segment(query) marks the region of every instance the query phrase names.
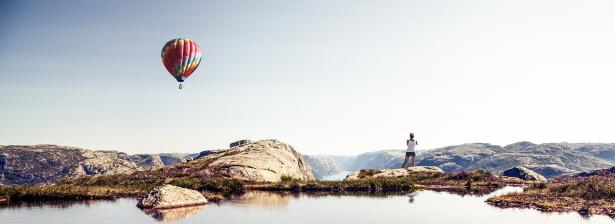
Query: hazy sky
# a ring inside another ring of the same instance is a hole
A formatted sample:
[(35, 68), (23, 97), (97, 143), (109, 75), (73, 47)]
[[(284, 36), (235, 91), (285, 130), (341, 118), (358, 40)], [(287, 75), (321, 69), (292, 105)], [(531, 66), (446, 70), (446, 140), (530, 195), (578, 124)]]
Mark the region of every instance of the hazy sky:
[[(524, 140), (535, 142), (615, 142), (615, 25), (615, 1), (494, 1), (215, 1), (141, 1), (15, 1), (0, 2), (0, 144), (56, 144), (133, 153), (160, 152), (192, 152), (226, 147), (232, 140), (277, 138), (292, 145), (303, 154), (354, 154), (379, 149), (404, 148), (404, 140), (410, 131), (416, 132), (420, 150), (470, 142), (506, 144)], [(161, 63), (160, 50), (166, 41), (181, 36), (199, 42), (205, 59), (181, 91)]]

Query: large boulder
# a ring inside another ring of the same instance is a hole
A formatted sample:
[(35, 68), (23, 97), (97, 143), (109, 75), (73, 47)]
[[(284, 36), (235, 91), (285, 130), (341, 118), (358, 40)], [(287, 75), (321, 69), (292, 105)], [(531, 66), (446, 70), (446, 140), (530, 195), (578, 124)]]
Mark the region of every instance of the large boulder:
[(519, 178), (524, 180), (537, 181), (541, 181), (545, 182), (547, 181), (545, 177), (529, 169), (524, 167), (518, 166), (519, 167), (514, 167), (503, 172), (503, 176), (514, 177)]
[(230, 143), (229, 146), (231, 148), (241, 146), (247, 144), (248, 144), (253, 141), (246, 139), (242, 139), (244, 140), (240, 140)]
[(314, 177), (310, 168), (301, 154), (294, 150), (293, 147), (277, 140), (261, 140), (263, 141), (252, 142), (239, 146), (228, 149), (212, 151), (210, 154), (195, 160), (168, 168), (169, 173), (198, 174), (204, 177), (222, 177), (263, 182), (275, 182), (280, 181), (282, 176), (285, 176), (301, 180), (313, 180)]
[(165, 186), (158, 187), (154, 189), (145, 197), (139, 200), (137, 207), (144, 209), (166, 209), (200, 205), (206, 204), (208, 201), (199, 191), (174, 186), (170, 185), (163, 185)]
[(394, 169), (367, 170), (363, 170), (356, 172), (350, 173), (344, 180), (354, 180), (367, 178), (388, 177), (405, 177), (410, 176), (414, 173), (445, 173), (440, 168), (432, 166), (417, 166), (413, 167)]

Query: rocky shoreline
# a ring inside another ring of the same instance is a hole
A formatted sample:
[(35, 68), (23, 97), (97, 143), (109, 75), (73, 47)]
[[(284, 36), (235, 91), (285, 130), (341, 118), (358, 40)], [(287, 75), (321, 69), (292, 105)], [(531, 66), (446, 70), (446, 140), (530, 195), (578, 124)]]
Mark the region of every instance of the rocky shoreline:
[[(264, 140), (238, 145), (227, 149), (210, 151), (201, 154), (198, 158), (167, 166), (129, 172), (110, 172), (106, 175), (101, 174), (91, 175), (71, 176), (52, 183), (41, 183), (33, 185), (10, 186), (0, 185), (0, 203), (39, 201), (58, 201), (104, 199), (112, 199), (124, 197), (144, 198), (160, 187), (170, 185), (190, 190), (195, 197), (200, 196), (207, 202), (219, 203), (232, 195), (255, 191), (288, 192), (292, 193), (305, 192), (324, 194), (359, 193), (377, 194), (392, 192), (410, 192), (423, 189), (449, 192), (461, 195), (484, 195), (506, 186), (524, 186), (526, 191), (490, 198), (486, 202), (499, 207), (520, 207), (535, 208), (546, 212), (573, 211), (583, 214), (602, 214), (614, 217), (615, 211), (615, 169), (581, 173), (577, 176), (548, 180), (532, 170), (524, 167), (517, 167), (504, 171), (502, 176), (482, 170), (445, 172), (437, 166), (421, 166), (404, 169), (365, 169), (349, 174), (345, 180), (333, 181), (315, 180), (310, 167), (301, 155), (291, 146), (276, 140)], [(2, 166), (18, 171), (18, 162), (13, 161)], [(194, 202), (169, 206), (193, 206)], [(30, 160), (44, 156), (46, 152)], [(33, 170), (41, 170), (35, 167), (28, 167)], [(85, 161), (79, 157), (74, 161)], [(162, 204), (159, 208), (169, 207)], [(143, 208), (151, 207), (144, 204)]]
[[(470, 172), (441, 173), (433, 172), (410, 172), (405, 176), (392, 176), (372, 177), (362, 174), (362, 178), (337, 181), (305, 180), (289, 177), (282, 177), (282, 181), (272, 182), (254, 181), (230, 178), (224, 178), (191, 176), (187, 177), (161, 176), (159, 172), (152, 173), (143, 171), (128, 175), (123, 174), (119, 175), (89, 177), (67, 180), (58, 184), (26, 186), (0, 187), (0, 194), (16, 200), (46, 200), (85, 199), (111, 199), (117, 197), (142, 197), (154, 188), (166, 184), (187, 188), (209, 193), (211, 197), (227, 194), (239, 193), (251, 190), (286, 191), (303, 192), (315, 191), (326, 192), (358, 192), (409, 191), (430, 186), (447, 186), (453, 188), (471, 189), (476, 188), (485, 188), (494, 189), (509, 184), (526, 183), (521, 180), (513, 181), (503, 178), (499, 178), (489, 173), (476, 171)], [(374, 172), (366, 170), (364, 172)]]
[(590, 175), (587, 174), (567, 177), (557, 178), (548, 182), (530, 185), (524, 189), (524, 192), (510, 194), (489, 198), (486, 202), (492, 205), (503, 208), (531, 208), (546, 212), (577, 212), (582, 215), (606, 215), (615, 218), (615, 173), (615, 169), (611, 168), (610, 170), (595, 171)]
[[(521, 193), (514, 193), (490, 198), (485, 202), (498, 207), (507, 208), (511, 207), (524, 208), (532, 208), (547, 212), (577, 212), (583, 215), (607, 215), (615, 218), (615, 207), (612, 192), (606, 192), (605, 197), (582, 195), (572, 195), (562, 196), (571, 190), (570, 186), (577, 186), (581, 183), (615, 183), (615, 175), (606, 176), (575, 177), (571, 179), (559, 179), (549, 182), (528, 181), (517, 178), (498, 176), (488, 172), (480, 171), (444, 173), (434, 172), (410, 172), (409, 176), (382, 177), (374, 177), (364, 173), (376, 173), (365, 169), (361, 179), (334, 181), (302, 180), (289, 178), (278, 182), (257, 182), (234, 179), (202, 179), (198, 178), (160, 179), (156, 180), (148, 179), (120, 179), (127, 176), (111, 176), (91, 177), (78, 182), (47, 185), (11, 187), (0, 187), (0, 195), (9, 200), (22, 201), (82, 200), (97, 199), (113, 199), (121, 197), (144, 197), (152, 189), (164, 183), (199, 191), (208, 202), (219, 203), (232, 195), (255, 191), (291, 192), (297, 193), (302, 192), (324, 194), (359, 193), (376, 194), (391, 192), (410, 192), (423, 189), (448, 192), (463, 195), (482, 195), (490, 193), (505, 186), (524, 186), (526, 190)], [(555, 189), (562, 191), (560, 195), (551, 193)], [(592, 185), (595, 187), (604, 185)], [(587, 178), (582, 180), (577, 178)]]
[(11, 200), (22, 201), (75, 200), (94, 199), (112, 199), (120, 197), (143, 197), (156, 187), (168, 184), (198, 191), (203, 193), (206, 199), (212, 202), (218, 202), (228, 195), (241, 193), (254, 190), (266, 191), (311, 192), (335, 193), (340, 192), (364, 192), (368, 193), (387, 192), (408, 192), (420, 189), (436, 189), (440, 191), (449, 191), (464, 194), (484, 194), (508, 185), (521, 185), (531, 183), (520, 179), (503, 177), (480, 171), (445, 173), (429, 171), (407, 172), (403, 175), (397, 176), (370, 176), (369, 173), (373, 174), (377, 172), (383, 173), (388, 171), (363, 170), (359, 178), (336, 181), (306, 180), (283, 176), (281, 181), (271, 182), (253, 181), (229, 178), (205, 178), (197, 176), (185, 177), (178, 177), (153, 175), (148, 172), (139, 172), (129, 175), (119, 175), (87, 177), (65, 181), (57, 184), (26, 186), (0, 187), (0, 193)]

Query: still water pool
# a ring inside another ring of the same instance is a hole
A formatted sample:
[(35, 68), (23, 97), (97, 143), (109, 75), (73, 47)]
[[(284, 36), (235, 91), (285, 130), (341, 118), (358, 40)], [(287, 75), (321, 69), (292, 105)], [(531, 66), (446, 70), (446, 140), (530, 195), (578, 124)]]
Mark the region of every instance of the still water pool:
[[(112, 201), (92, 201), (72, 203), (38, 204), (25, 204), (0, 207), (0, 223), (43, 223), (47, 224), (64, 223), (97, 224), (110, 223), (158, 223), (162, 222), (179, 223), (240, 223), (261, 224), (284, 223), (336, 223), (396, 223), (447, 224), (453, 223), (518, 224), (544, 224), (548, 223), (567, 224), (592, 223), (615, 223), (614, 219), (604, 216), (594, 216), (585, 218), (575, 213), (544, 213), (529, 209), (502, 209), (490, 206), (483, 201), (490, 195), (480, 196), (461, 196), (448, 193), (429, 191), (421, 191), (403, 195), (325, 195), (303, 194), (283, 194), (267, 192), (249, 192), (243, 195), (234, 197), (220, 204), (210, 204), (205, 206), (167, 210), (156, 212), (144, 212), (136, 207), (136, 199), (120, 199)], [(522, 190), (515, 187), (506, 187), (491, 194), (500, 194)]]

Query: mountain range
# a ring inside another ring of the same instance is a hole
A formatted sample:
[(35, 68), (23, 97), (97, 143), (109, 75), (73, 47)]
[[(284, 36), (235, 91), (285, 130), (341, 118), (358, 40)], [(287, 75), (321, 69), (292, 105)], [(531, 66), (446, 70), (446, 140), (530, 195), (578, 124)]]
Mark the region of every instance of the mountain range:
[[(519, 142), (513, 144), (502, 146), (485, 143), (470, 143), (417, 152), (417, 165), (426, 166), (436, 166), (447, 172), (479, 169), (499, 173), (516, 166), (524, 166), (548, 178), (611, 167), (615, 166), (615, 144), (591, 143), (554, 143), (536, 144), (528, 142)], [(116, 151), (97, 151), (67, 146), (47, 145), (0, 145), (0, 185), (28, 185), (40, 183), (52, 183), (67, 178), (86, 176), (129, 173), (163, 167), (206, 157), (211, 160), (223, 151), (206, 151), (192, 154), (184, 153), (141, 154), (131, 155)], [(302, 157), (310, 167), (314, 177), (318, 179), (345, 171), (357, 171), (363, 169), (399, 168), (404, 158), (404, 150), (381, 150), (352, 156), (334, 155), (304, 155), (286, 156), (291, 163), (299, 163), (300, 172), (285, 168), (278, 173), (292, 171), (307, 177), (311, 176), (306, 168), (301, 168)], [(267, 148), (273, 147), (272, 151), (291, 147), (279, 142), (270, 140), (258, 142), (255, 146)], [(254, 150), (254, 155), (244, 155), (250, 158), (254, 157), (263, 150)], [(274, 154), (266, 158), (278, 159)], [(279, 164), (275, 167), (283, 167), (289, 164)], [(271, 162), (262, 166), (273, 166)], [(265, 161), (261, 155), (259, 160)], [(222, 159), (216, 159), (220, 161), (227, 161)]]
[[(447, 172), (466, 170), (476, 170), (480, 169), (500, 173), (507, 169), (517, 166), (525, 166), (548, 178), (567, 175), (580, 172), (615, 166), (615, 144), (593, 143), (552, 143), (536, 144), (529, 142), (519, 142), (509, 145), (501, 146), (485, 143), (470, 143), (417, 152), (417, 165), (426, 166), (436, 166)], [(360, 154), (355, 156), (319, 155), (304, 155), (305, 159), (312, 168), (314, 176), (318, 179), (344, 171), (357, 171), (361, 169), (371, 169), (396, 168), (400, 167), (404, 159), (405, 150), (382, 150)]]

